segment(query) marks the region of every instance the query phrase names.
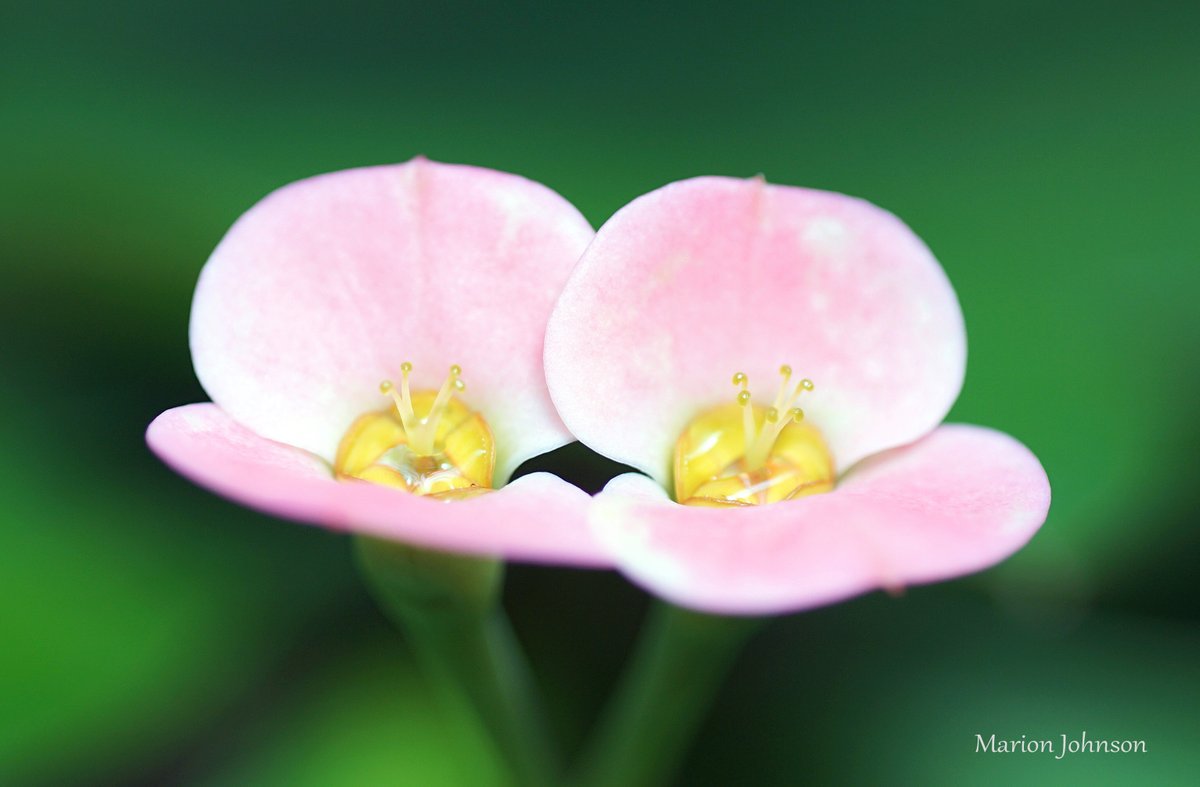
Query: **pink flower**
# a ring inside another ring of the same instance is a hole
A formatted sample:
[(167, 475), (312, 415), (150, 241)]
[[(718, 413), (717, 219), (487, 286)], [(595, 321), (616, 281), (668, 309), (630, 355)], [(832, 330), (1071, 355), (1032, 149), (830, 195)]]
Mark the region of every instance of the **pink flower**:
[(1012, 437), (974, 425), (939, 425), (960, 391), (965, 365), (965, 334), (957, 297), (930, 251), (900, 220), (870, 204), (844, 195), (708, 176), (672, 184), (633, 201), (606, 222), (570, 277), (547, 326), (545, 361), (550, 392), (566, 426), (588, 447), (647, 473), (618, 476), (597, 498), (590, 517), (594, 529), (628, 577), (674, 603), (714, 613), (755, 614), (795, 611), (843, 599), (870, 590), (945, 579), (989, 567), (1024, 545), (1045, 519), (1051, 495), (1038, 459)]
[(546, 391), (542, 365), (543, 331), (554, 300), (594, 231), (570, 204), (545, 187), (510, 174), (417, 159), (405, 164), (344, 171), (308, 179), (277, 190), (241, 217), (214, 252), (199, 278), (189, 332), (195, 371), (214, 403), (183, 406), (161, 414), (148, 428), (147, 443), (172, 467), (203, 486), (267, 513), (428, 547), (526, 560), (602, 566), (606, 562), (586, 526), (587, 494), (551, 475), (536, 473), (504, 485), (520, 462), (570, 441)]

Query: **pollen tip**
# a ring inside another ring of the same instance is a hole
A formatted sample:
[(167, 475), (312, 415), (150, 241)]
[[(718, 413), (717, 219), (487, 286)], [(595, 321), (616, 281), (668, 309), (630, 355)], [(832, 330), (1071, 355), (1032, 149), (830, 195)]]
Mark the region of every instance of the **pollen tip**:
[(454, 379), (454, 387), (457, 391), (461, 392), (465, 390), (466, 386), (465, 382), (460, 379)]
[(804, 378), (801, 382), (801, 386), (807, 391), (811, 391), (814, 390), (814, 385), (812, 381), (808, 378)]
[(394, 387), (393, 382), (390, 380), (385, 379), (379, 383), (379, 389), (381, 393), (386, 395), (391, 392)]
[(460, 376), (462, 372), (461, 368), (458, 364), (454, 364), (450, 366), (450, 375), (456, 378)]
[(748, 405), (751, 399), (751, 393), (747, 390), (743, 390), (737, 395), (736, 399), (738, 404), (744, 406)]
[(789, 365), (785, 364), (780, 367), (779, 373), (784, 377), (787, 378), (791, 376), (793, 372), (792, 367)]
[(802, 409), (797, 407), (791, 409), (789, 414), (794, 422), (798, 423), (802, 421), (804, 417), (804, 413)]
[(407, 373), (411, 372), (413, 367), (412, 362), (404, 361), (400, 367), (402, 372)]
[(732, 382), (735, 385), (742, 385), (748, 382), (748, 378), (743, 372), (738, 372), (733, 375)]
[(779, 414), (777, 408), (772, 407), (767, 410), (765, 418), (769, 423), (774, 423), (778, 420)]

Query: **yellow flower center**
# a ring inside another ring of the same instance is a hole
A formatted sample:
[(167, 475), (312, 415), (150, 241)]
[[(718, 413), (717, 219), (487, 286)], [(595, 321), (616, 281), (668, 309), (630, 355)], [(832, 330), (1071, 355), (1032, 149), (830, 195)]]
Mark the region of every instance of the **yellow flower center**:
[(740, 372), (733, 376), (733, 383), (740, 389), (735, 402), (718, 406), (702, 413), (689, 423), (676, 443), (674, 476), (675, 499), (683, 504), (714, 507), (759, 505), (826, 492), (833, 488), (835, 479), (833, 460), (819, 430), (804, 420), (804, 412), (795, 405), (801, 395), (814, 389), (813, 382), (805, 377), (792, 386), (792, 369), (785, 365), (779, 370), (783, 380), (771, 407), (752, 404), (747, 375)]
[(335, 475), (340, 480), (357, 479), (392, 487), (414, 494), (449, 500), (471, 497), (491, 489), (495, 455), (494, 441), (490, 428), (482, 415), (471, 410), (453, 394), (465, 391), (459, 365), (451, 366), (448, 376), (438, 391), (410, 391), (409, 378), (413, 364), (406, 362), (401, 366), (402, 377), (399, 389), (388, 379), (380, 383), (380, 391), (393, 400), (394, 407), (364, 414), (351, 425), (340, 442), (334, 466)]

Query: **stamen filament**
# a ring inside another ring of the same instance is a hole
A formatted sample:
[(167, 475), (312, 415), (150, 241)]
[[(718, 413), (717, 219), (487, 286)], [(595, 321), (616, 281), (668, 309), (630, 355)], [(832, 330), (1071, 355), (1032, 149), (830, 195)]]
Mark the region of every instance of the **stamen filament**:
[[(412, 404), (411, 397), (409, 379), (409, 375), (413, 368), (411, 362), (406, 361), (401, 364), (402, 379), (401, 384), (403, 407), (401, 414), (402, 420), (405, 426), (406, 432), (410, 431), (410, 424), (415, 423), (415, 416)], [(406, 413), (408, 418), (404, 419)]]
[(792, 368), (786, 364), (780, 367), (780, 373), (783, 378), (773, 406), (777, 411), (781, 411), (786, 407), (790, 405), (791, 399), (789, 398), (785, 403), (785, 398), (787, 389), (787, 385), (792, 373)]
[(737, 403), (742, 406), (743, 416), (743, 435), (745, 450), (749, 451), (755, 437), (756, 431), (753, 412), (753, 408), (750, 406), (751, 394), (747, 389), (748, 383), (748, 376), (741, 372), (737, 372), (733, 377), (733, 383), (741, 388), (736, 398)]
[(456, 389), (455, 383), (458, 382), (456, 371), (457, 367), (451, 367), (450, 375), (445, 379), (432, 406), (429, 414), (423, 422), (436, 417), (445, 406), (449, 399), (452, 391)]
[(396, 389), (391, 380), (383, 380), (380, 384), (380, 391), (386, 395), (390, 396), (394, 403), (396, 410), (407, 433), (411, 431), (412, 423), (412, 414), (411, 407), (406, 407), (403, 399)]

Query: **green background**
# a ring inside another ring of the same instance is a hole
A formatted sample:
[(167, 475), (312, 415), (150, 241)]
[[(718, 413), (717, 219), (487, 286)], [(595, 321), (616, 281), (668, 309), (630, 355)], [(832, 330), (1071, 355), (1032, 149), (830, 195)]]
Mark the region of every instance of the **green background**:
[[(862, 599), (776, 621), (749, 644), (681, 775), (681, 784), (1182, 782), (1200, 772), (1200, 608), (1196, 591), (1200, 262), (1200, 6), (1194, 3), (929, 3), (781, 4), (777, 6), (318, 3), (0, 3), (0, 332), (3, 356), (0, 539), (0, 784), (490, 785), (495, 757), (467, 712), (441, 706), (356, 576), (346, 538), (245, 512), (178, 479), (145, 450), (141, 432), (158, 410), (205, 398), (190, 369), (186, 330), (191, 292), (204, 259), (236, 216), (277, 185), (324, 171), (426, 156), (514, 171), (554, 187), (598, 225), (629, 199), (672, 180), (699, 174), (751, 175), (861, 195), (901, 215), (939, 255), (963, 302), (971, 354), (965, 389), (950, 418), (1008, 430), (1042, 457), (1055, 491), (1050, 519), (1031, 545), (1006, 564), (970, 579)], [(560, 742), (576, 747), (619, 669), (647, 600), (615, 574), (514, 567), (505, 597), (544, 685)], [(1146, 739), (1145, 756), (976, 755), (974, 734), (1055, 739), (1084, 730), (1092, 737)], [(563, 453), (571, 478), (594, 489), (613, 469), (577, 447)]]

